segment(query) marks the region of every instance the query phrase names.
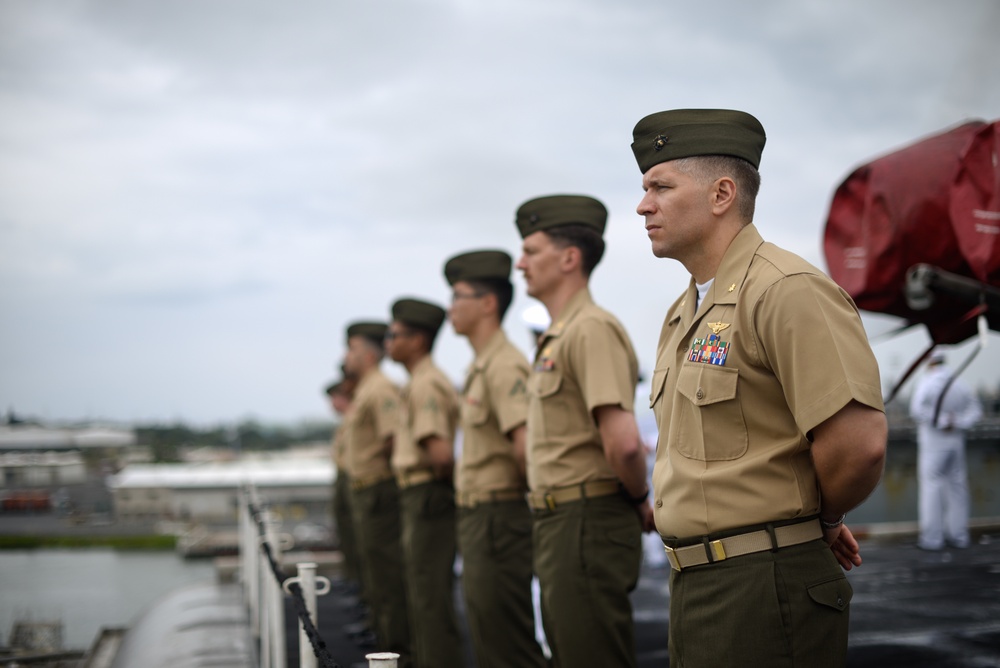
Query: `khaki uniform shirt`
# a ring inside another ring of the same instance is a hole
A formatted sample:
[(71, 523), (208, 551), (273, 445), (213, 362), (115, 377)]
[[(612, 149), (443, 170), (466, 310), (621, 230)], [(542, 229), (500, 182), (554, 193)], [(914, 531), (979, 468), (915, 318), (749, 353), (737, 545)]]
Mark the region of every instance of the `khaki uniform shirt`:
[(528, 385), (528, 432), (527, 465), (529, 487), (533, 492), (598, 480), (615, 480), (616, 476), (606, 458), (601, 439), (592, 411), (599, 406), (615, 405), (632, 412), (638, 373), (637, 359), (627, 333), (614, 316), (594, 304), (588, 289), (583, 289), (570, 299), (559, 319), (550, 325), (539, 346)]
[(727, 251), (703, 302), (696, 311), (694, 281), (667, 313), (659, 341), (650, 400), (658, 423), (659, 437), (654, 472), (655, 518), (658, 531), (666, 537), (687, 538), (734, 528), (813, 515), (820, 511), (819, 490), (810, 450), (809, 432), (853, 400), (883, 411), (878, 368), (855, 305), (847, 294), (817, 269), (795, 255), (763, 241), (752, 223), (740, 232)]
[(348, 468), (355, 479), (363, 480), (390, 475), (389, 457), (385, 447), (386, 439), (393, 435), (398, 421), (399, 393), (395, 385), (378, 369), (374, 369), (361, 379), (356, 389), (351, 411), (346, 416), (345, 424), (349, 430), (347, 453)]
[(474, 361), (466, 376), (461, 407), (461, 422), (463, 433), (463, 442), (456, 487), (459, 491), (482, 492), (522, 489), (524, 485), (514, 456), (513, 445), (506, 435), (526, 422), (527, 410), (526, 382), (529, 374), (529, 366), (526, 358), (507, 338), (502, 330), (498, 330)]
[(392, 469), (398, 474), (431, 469), (431, 464), (426, 450), (419, 445), (423, 439), (437, 435), (453, 445), (458, 420), (459, 410), (458, 394), (444, 373), (434, 365), (429, 354), (415, 366), (411, 373), (410, 382), (403, 388), (401, 409), (395, 433), (395, 444), (392, 459)]

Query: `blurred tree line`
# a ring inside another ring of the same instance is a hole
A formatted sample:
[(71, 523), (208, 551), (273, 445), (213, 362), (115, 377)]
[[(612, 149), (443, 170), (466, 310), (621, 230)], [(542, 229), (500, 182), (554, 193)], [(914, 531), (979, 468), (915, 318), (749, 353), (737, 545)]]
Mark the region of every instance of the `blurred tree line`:
[(309, 423), (293, 426), (266, 426), (253, 421), (247, 421), (235, 426), (225, 427), (198, 428), (181, 423), (169, 425), (136, 425), (135, 430), (138, 445), (150, 447), (156, 462), (179, 462), (183, 451), (200, 448), (230, 449), (236, 454), (246, 451), (262, 451), (281, 450), (300, 444), (330, 441), (334, 426), (330, 423)]

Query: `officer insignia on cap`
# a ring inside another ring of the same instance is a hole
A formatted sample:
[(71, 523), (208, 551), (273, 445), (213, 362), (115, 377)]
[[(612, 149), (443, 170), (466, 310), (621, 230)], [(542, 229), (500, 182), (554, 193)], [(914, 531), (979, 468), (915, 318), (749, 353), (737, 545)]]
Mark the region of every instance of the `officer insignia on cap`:
[(653, 143), (653, 147), (655, 151), (659, 151), (666, 146), (668, 141), (668, 137), (661, 134), (655, 138)]

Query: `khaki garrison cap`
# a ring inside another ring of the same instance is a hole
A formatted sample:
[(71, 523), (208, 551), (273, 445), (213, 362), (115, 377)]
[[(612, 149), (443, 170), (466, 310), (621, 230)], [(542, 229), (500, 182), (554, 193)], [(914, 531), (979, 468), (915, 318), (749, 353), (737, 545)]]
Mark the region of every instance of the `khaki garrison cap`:
[(562, 226), (576, 224), (591, 228), (603, 235), (608, 213), (606, 208), (598, 199), (581, 195), (551, 195), (530, 200), (524, 203), (517, 209), (516, 224), (523, 239), (536, 232)]
[(724, 155), (742, 158), (758, 169), (766, 137), (764, 130), (759, 121), (751, 115), (741, 111), (704, 109), (685, 109), (659, 112), (647, 116), (638, 122), (633, 131), (633, 142), (631, 146), (640, 170), (644, 173), (657, 164), (687, 157), (707, 155)]
[(347, 331), (347, 338), (358, 336), (366, 338), (376, 342), (381, 346), (387, 329), (387, 324), (378, 322), (356, 322), (348, 326)]
[(444, 321), (446, 313), (444, 309), (432, 303), (412, 298), (405, 298), (396, 301), (391, 307), (391, 311), (393, 319), (409, 325), (431, 331), (436, 333)]
[(450, 286), (459, 281), (487, 280), (492, 281), (509, 281), (512, 263), (512, 257), (505, 252), (497, 250), (483, 250), (468, 252), (454, 256), (446, 262), (444, 269), (444, 275)]

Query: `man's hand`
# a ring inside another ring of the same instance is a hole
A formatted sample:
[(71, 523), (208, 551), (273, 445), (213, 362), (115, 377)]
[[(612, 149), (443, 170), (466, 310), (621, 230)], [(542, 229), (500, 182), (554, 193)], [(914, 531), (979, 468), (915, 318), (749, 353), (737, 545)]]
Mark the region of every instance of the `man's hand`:
[(823, 528), (824, 538), (840, 565), (846, 570), (850, 570), (855, 566), (860, 566), (862, 561), (859, 551), (859, 544), (846, 524), (842, 524), (833, 528)]
[(653, 509), (648, 499), (636, 506), (636, 510), (641, 520), (642, 530), (644, 533), (648, 533), (656, 531)]

